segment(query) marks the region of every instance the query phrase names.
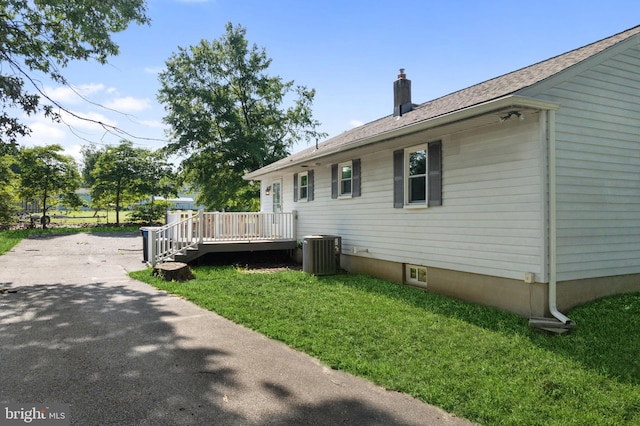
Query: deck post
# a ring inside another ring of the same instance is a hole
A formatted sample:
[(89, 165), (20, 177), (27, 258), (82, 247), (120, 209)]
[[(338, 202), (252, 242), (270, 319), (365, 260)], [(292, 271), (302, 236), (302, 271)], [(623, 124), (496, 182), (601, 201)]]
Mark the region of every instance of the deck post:
[(155, 266), (157, 262), (156, 263), (157, 251), (157, 244), (158, 232), (154, 229), (149, 229), (149, 237), (147, 242), (148, 248), (147, 246), (149, 256), (148, 261), (151, 265), (151, 266)]
[(194, 218), (193, 211), (188, 209), (187, 213), (186, 234), (184, 242), (188, 244), (190, 244), (194, 241), (193, 232), (193, 222)]
[(221, 224), (220, 213), (216, 211), (213, 215), (214, 221), (214, 240), (216, 241), (220, 238), (221, 230)]
[[(179, 226), (174, 225), (169, 231), (169, 235), (167, 235), (169, 242), (170, 246), (181, 239), (181, 234)], [(182, 210), (176, 210), (171, 218), (171, 222), (168, 224), (179, 224), (182, 219)]]
[(204, 211), (205, 210), (202, 209), (198, 210), (198, 221), (197, 230), (198, 244), (203, 244), (204, 238)]
[(291, 233), (290, 238), (298, 240), (297, 239), (297, 224), (298, 214), (297, 210), (292, 210), (291, 215)]

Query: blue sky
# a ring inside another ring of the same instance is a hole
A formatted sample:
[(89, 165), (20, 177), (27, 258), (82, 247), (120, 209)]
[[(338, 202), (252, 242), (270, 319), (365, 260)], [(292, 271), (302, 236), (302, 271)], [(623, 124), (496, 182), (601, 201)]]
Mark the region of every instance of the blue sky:
[[(43, 117), (27, 118), (33, 129), (32, 136), (21, 141), (25, 145), (61, 144), (67, 153), (79, 158), (80, 147), (91, 143), (116, 145), (123, 137), (142, 147), (156, 149), (164, 145), (163, 107), (156, 100), (158, 88), (157, 73), (177, 48), (195, 45), (202, 39), (212, 40), (223, 36), (226, 22), (244, 25), (248, 42), (265, 48), (272, 61), (269, 73), (316, 90), (313, 113), (322, 124), (320, 130), (332, 136), (392, 113), (393, 108), (392, 85), (400, 68), (405, 68), (407, 77), (412, 80), (412, 102), (421, 103), (596, 41), (640, 24), (640, 1), (607, 1), (539, 0), (535, 2), (463, 0), (432, 1), (428, 0), (370, 1), (330, 0), (317, 1), (295, 0), (148, 0), (148, 14), (152, 21), (150, 26), (134, 26), (114, 36), (122, 51), (104, 66), (91, 62), (70, 64), (63, 72), (76, 90), (93, 103), (86, 102), (66, 88), (43, 81), (44, 90), (76, 114), (114, 125), (127, 133), (113, 136), (95, 125), (67, 118), (68, 125), (54, 123)], [(294, 152), (307, 146), (297, 145)]]

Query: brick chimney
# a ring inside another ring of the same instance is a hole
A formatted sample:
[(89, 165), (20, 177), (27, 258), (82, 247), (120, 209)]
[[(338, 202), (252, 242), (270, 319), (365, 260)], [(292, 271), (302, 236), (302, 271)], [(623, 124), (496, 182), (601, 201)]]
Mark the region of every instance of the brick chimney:
[(398, 117), (412, 110), (411, 93), (411, 81), (406, 78), (405, 70), (401, 68), (396, 81), (394, 81), (394, 110), (393, 115)]

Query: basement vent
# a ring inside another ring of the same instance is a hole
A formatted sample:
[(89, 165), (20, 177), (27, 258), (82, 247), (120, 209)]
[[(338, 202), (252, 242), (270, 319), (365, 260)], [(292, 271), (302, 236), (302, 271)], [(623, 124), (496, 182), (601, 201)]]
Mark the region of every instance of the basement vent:
[(341, 237), (330, 235), (313, 235), (311, 236), (305, 236), (303, 240), (303, 271), (310, 274), (317, 275), (329, 275), (338, 273), (340, 269)]

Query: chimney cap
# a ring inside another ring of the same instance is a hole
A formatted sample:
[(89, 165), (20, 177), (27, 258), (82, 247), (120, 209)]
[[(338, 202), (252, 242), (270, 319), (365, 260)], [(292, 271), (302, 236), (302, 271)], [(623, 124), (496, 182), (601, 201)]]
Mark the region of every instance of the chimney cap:
[(405, 79), (406, 77), (405, 70), (404, 68), (400, 68), (398, 76), (398, 79)]

